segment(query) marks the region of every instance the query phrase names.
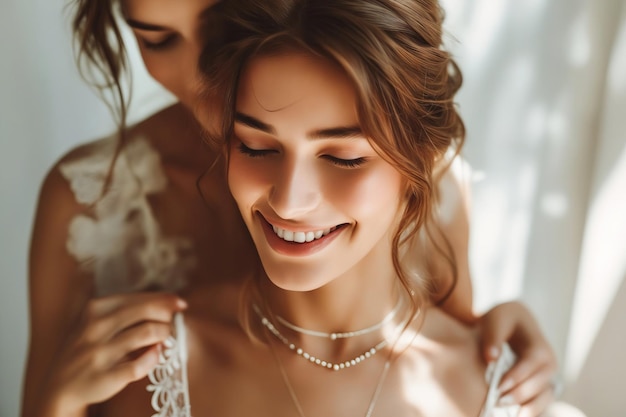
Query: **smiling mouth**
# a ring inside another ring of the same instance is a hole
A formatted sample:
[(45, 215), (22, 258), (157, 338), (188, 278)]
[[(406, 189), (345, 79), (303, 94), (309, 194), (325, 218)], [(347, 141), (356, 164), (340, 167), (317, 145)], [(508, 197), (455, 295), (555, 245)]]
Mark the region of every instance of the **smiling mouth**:
[(314, 241), (322, 238), (343, 225), (341, 225), (332, 227), (327, 229), (303, 232), (301, 231), (292, 231), (272, 225), (271, 226), (274, 232), (278, 237), (287, 242), (300, 243), (306, 243)]
[(324, 248), (332, 242), (345, 228), (349, 223), (340, 224), (329, 228), (321, 229), (312, 229), (308, 231), (296, 231), (282, 228), (272, 224), (260, 213), (258, 213), (267, 242), (273, 250), (281, 254), (289, 256), (307, 256), (316, 253)]

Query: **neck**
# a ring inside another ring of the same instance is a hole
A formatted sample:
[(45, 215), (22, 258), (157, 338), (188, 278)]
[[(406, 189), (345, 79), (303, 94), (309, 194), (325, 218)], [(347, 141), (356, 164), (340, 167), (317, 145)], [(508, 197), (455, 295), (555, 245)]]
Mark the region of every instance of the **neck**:
[(274, 315), (269, 319), (265, 317), (263, 312), (256, 310), (265, 325), (276, 341), (290, 347), (291, 351), (318, 364), (325, 368), (338, 370), (355, 365), (387, 348), (397, 340), (397, 330), (405, 325), (401, 323), (406, 317), (406, 301), (401, 299), (396, 285), (390, 285), (385, 293), (380, 292), (369, 297), (348, 297), (348, 303), (333, 294), (322, 294), (327, 290), (310, 293), (301, 293), (280, 299), (283, 310), (291, 313), (290, 320), (283, 317), (283, 313), (273, 311)]
[(395, 306), (399, 298), (398, 278), (389, 255), (390, 249), (386, 244), (373, 250), (359, 263), (321, 287), (311, 291), (290, 291), (279, 288), (266, 279), (266, 292), (268, 305), (272, 312), (301, 327), (329, 332), (346, 331), (367, 327), (382, 320)]

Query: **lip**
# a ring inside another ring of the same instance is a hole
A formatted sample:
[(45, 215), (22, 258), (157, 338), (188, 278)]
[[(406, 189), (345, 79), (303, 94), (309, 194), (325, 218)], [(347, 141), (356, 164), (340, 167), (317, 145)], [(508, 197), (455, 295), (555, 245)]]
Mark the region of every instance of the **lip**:
[(336, 229), (319, 239), (314, 240), (310, 242), (299, 243), (293, 242), (288, 242), (278, 236), (274, 233), (272, 225), (266, 220), (262, 214), (257, 213), (259, 217), (266, 239), (269, 245), (274, 251), (283, 255), (292, 256), (306, 256), (311, 255), (320, 251), (331, 243), (344, 229), (346, 224), (339, 225)]

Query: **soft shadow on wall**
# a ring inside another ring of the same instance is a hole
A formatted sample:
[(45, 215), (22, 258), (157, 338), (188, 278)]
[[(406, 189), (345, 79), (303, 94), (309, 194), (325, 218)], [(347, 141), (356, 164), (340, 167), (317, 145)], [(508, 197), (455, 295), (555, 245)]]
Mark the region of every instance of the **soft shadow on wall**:
[[(614, 313), (616, 306), (626, 304), (623, 291), (616, 295), (626, 272), (626, 95), (626, 3), (622, 0), (531, 0), (523, 2), (508, 0), (444, 0), (448, 30), (456, 38), (448, 41), (465, 75), (465, 83), (457, 99), (468, 128), (468, 138), (464, 154), (474, 169), (471, 257), (478, 309), (484, 309), (496, 302), (519, 297), (532, 308), (559, 356), (570, 392), (587, 391), (587, 396), (576, 396), (576, 404), (590, 416), (619, 416), (625, 408), (623, 396), (598, 396), (606, 401), (592, 401), (593, 393), (601, 390), (612, 392), (611, 363), (626, 363), (626, 354), (615, 351), (616, 357), (604, 356), (605, 343), (620, 345), (620, 340), (608, 340), (603, 332), (626, 333), (626, 316)], [(590, 365), (606, 372), (606, 379), (591, 371)], [(591, 374), (595, 383), (588, 386)]]

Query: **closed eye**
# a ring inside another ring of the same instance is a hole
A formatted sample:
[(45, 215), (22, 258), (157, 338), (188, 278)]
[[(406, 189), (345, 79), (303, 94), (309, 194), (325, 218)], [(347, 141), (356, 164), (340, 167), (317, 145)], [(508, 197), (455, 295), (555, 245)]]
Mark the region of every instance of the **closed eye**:
[(363, 157), (356, 158), (352, 159), (345, 159), (339, 158), (329, 155), (325, 155), (322, 157), (326, 159), (330, 162), (340, 167), (349, 168), (355, 168), (360, 166), (367, 162), (367, 158)]
[(242, 154), (250, 157), (255, 158), (262, 157), (272, 153), (276, 153), (276, 151), (268, 149), (260, 149), (262, 150), (253, 149), (247, 146), (242, 142), (240, 142), (237, 146), (238, 151)]
[(177, 38), (177, 34), (171, 34), (162, 39), (156, 42), (149, 41), (144, 38), (140, 38), (142, 44), (146, 49), (151, 50), (163, 50), (173, 45)]

